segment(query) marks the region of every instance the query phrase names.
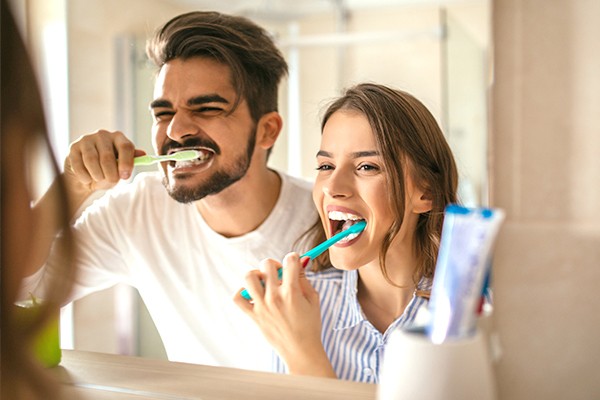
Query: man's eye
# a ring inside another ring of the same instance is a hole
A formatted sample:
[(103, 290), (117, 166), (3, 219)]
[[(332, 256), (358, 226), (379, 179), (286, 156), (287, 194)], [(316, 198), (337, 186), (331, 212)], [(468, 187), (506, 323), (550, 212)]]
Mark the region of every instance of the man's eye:
[(210, 113), (208, 114), (215, 113), (219, 113), (223, 111), (223, 109), (219, 107), (210, 107), (206, 106), (208, 107), (202, 107), (196, 110), (196, 112), (203, 113)]
[(169, 111), (158, 111), (154, 112), (154, 118), (158, 120), (168, 118), (174, 114), (173, 112)]

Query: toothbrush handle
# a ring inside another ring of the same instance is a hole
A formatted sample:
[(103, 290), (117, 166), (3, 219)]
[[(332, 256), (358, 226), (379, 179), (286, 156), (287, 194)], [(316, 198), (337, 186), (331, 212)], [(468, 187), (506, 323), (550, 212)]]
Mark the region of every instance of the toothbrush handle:
[[(366, 223), (362, 221), (333, 236), (329, 239), (323, 242), (312, 249), (308, 251), (299, 258), (307, 257), (312, 260), (320, 255), (331, 246), (347, 236), (353, 233), (358, 233), (362, 231), (366, 227)], [(251, 300), (251, 297), (245, 288), (240, 294), (247, 300)], [(281, 281), (282, 275), (282, 268), (278, 268), (278, 277)]]
[(150, 155), (145, 155), (143, 156), (135, 157), (134, 160), (134, 166), (145, 166), (150, 165), (158, 161), (156, 158)]

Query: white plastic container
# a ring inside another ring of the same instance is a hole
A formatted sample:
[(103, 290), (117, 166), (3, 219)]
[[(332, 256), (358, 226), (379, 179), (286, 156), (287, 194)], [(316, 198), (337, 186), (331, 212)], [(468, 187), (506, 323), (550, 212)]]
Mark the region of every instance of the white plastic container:
[(483, 334), (479, 330), (472, 337), (435, 344), (423, 333), (397, 330), (392, 332), (385, 351), (377, 394), (377, 400), (472, 400), (496, 400), (495, 381), (488, 346)]

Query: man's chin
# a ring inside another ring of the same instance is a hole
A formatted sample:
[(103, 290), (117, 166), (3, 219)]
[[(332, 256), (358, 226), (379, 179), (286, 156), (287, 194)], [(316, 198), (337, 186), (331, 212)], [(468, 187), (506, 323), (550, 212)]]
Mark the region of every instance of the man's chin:
[(181, 203), (189, 203), (200, 200), (207, 196), (217, 194), (239, 180), (238, 177), (233, 178), (227, 175), (218, 174), (211, 177), (209, 181), (193, 184), (189, 181), (185, 183), (181, 182), (171, 182), (164, 178), (163, 183), (169, 195), (175, 200)]
[(207, 195), (206, 191), (201, 190), (197, 187), (190, 187), (186, 185), (175, 185), (165, 184), (165, 187), (170, 197), (177, 201), (181, 203), (190, 203), (201, 199)]

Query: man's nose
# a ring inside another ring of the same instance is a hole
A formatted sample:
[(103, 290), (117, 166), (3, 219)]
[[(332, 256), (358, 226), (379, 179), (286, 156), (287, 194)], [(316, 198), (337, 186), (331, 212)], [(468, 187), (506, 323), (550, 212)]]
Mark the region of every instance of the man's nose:
[(197, 123), (194, 122), (193, 118), (185, 113), (177, 112), (173, 116), (168, 126), (167, 131), (167, 135), (172, 141), (180, 142), (191, 136), (197, 135), (201, 130)]

